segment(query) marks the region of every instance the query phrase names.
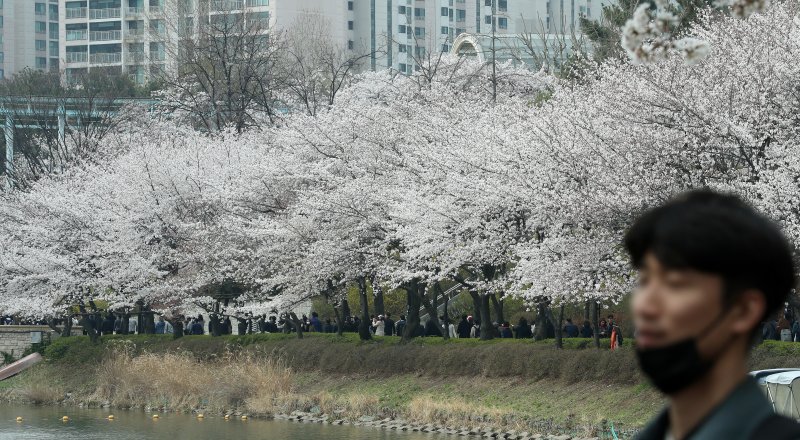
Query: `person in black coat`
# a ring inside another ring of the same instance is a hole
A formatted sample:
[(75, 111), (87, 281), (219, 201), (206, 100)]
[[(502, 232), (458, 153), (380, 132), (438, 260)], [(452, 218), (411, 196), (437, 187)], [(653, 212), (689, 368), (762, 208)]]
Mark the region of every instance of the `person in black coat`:
[(425, 325), (425, 336), (437, 336), (441, 337), (442, 335), (441, 329), (436, 325), (435, 324), (432, 319), (428, 319)]
[(581, 329), (581, 337), (585, 338), (589, 338), (593, 337), (593, 330), (589, 321), (584, 321), (583, 325)]
[(457, 327), (456, 332), (459, 338), (469, 338), (470, 334), (471, 324), (468, 322), (467, 315), (462, 315), (462, 318)]
[(516, 335), (515, 335), (517, 339), (527, 339), (532, 338), (532, 333), (531, 328), (527, 321), (523, 316), (519, 320), (516, 330)]
[(403, 332), (405, 328), (406, 324), (405, 316), (404, 315), (400, 315), (400, 319), (395, 323), (395, 330), (397, 335), (399, 336), (403, 336)]
[(384, 328), (385, 336), (394, 336), (395, 334), (395, 321), (392, 320), (391, 317), (390, 313), (386, 313), (386, 316), (384, 320)]

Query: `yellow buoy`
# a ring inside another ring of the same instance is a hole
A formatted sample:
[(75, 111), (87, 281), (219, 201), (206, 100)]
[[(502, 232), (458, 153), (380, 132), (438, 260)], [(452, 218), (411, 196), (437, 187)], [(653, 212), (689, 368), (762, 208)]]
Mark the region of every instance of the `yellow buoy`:
[(241, 418), (241, 420), (247, 420), (248, 418), (248, 416), (246, 415), (242, 415)]
[(114, 420), (114, 415), (108, 415), (107, 418), (109, 420)]
[(159, 415), (157, 414), (155, 414), (151, 417), (154, 419), (158, 419), (159, 417)]
[(230, 416), (226, 414), (225, 416), (224, 414), (224, 419), (226, 420), (230, 420)]
[(204, 417), (205, 416), (201, 413), (202, 414), (197, 414), (197, 418), (199, 419), (203, 419)]
[(63, 416), (62, 419), (63, 422), (65, 422), (69, 421), (69, 417), (67, 416)]
[(17, 422), (21, 422), (23, 421), (23, 417), (19, 416), (17, 418), (16, 416), (16, 420)]

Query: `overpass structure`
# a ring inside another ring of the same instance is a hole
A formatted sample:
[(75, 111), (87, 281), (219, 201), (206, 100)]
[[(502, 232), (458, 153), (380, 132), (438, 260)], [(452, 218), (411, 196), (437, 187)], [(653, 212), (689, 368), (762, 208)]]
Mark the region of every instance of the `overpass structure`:
[(59, 140), (64, 138), (69, 127), (80, 127), (86, 124), (101, 124), (118, 113), (122, 108), (133, 105), (144, 106), (152, 112), (159, 101), (149, 98), (113, 98), (91, 97), (57, 97), (35, 96), (5, 96), (0, 98), (0, 118), (3, 122), (0, 126), (0, 130), (4, 131), (5, 147), (5, 168), (8, 187), (13, 187), (13, 181), (12, 177), (14, 169), (15, 131), (19, 129), (50, 130), (57, 130)]

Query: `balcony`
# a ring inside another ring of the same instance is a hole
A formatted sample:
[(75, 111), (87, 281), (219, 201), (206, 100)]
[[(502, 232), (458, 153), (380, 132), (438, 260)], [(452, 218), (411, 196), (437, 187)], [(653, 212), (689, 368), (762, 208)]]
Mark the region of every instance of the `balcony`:
[(118, 52), (119, 53), (99, 53), (91, 54), (90, 58), (91, 64), (107, 64), (120, 63), (122, 58), (122, 54)]
[(66, 52), (66, 63), (69, 64), (85, 63), (88, 59), (88, 52)]
[(162, 14), (164, 13), (164, 9), (163, 5), (150, 5), (149, 8), (149, 12), (152, 14)]
[(115, 19), (121, 17), (121, 8), (105, 8), (101, 9), (89, 9), (89, 18), (93, 20), (102, 19)]
[(212, 0), (211, 6), (213, 11), (224, 11), (239, 10), (243, 9), (244, 5), (244, 0)]
[(65, 19), (87, 18), (87, 8), (83, 7), (78, 8), (65, 8)]
[(129, 16), (135, 16), (144, 14), (144, 8), (142, 7), (128, 7), (125, 13)]
[(114, 30), (110, 31), (90, 31), (90, 41), (107, 41), (120, 40), (122, 35), (121, 30)]
[(144, 37), (144, 30), (142, 29), (129, 29), (125, 32), (124, 36), (126, 40), (129, 39), (140, 39)]
[(126, 63), (141, 63), (145, 61), (145, 53), (143, 52), (137, 52), (133, 51), (135, 52), (128, 52), (126, 56)]
[(161, 51), (151, 51), (150, 54), (150, 61), (153, 62), (162, 62), (166, 60), (165, 52)]
[(68, 41), (72, 41), (87, 40), (87, 34), (88, 34), (86, 30), (67, 30), (66, 33), (66, 40)]
[(269, 6), (269, 0), (246, 0), (246, 5), (249, 7), (254, 7)]

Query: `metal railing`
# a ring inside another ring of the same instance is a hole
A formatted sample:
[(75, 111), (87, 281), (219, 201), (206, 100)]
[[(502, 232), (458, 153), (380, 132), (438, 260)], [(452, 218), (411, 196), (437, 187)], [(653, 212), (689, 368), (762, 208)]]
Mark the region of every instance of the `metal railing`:
[(269, 6), (269, 0), (246, 0), (246, 3), (248, 7), (250, 7)]
[(91, 54), (90, 59), (91, 63), (97, 64), (120, 63), (122, 58), (122, 53), (94, 53), (96, 54)]
[(90, 41), (100, 41), (121, 40), (121, 30), (113, 30), (111, 31), (90, 31)]
[(86, 7), (80, 7), (78, 8), (65, 8), (65, 18), (69, 19), (76, 18), (87, 18), (87, 11), (88, 11)]
[(125, 38), (142, 38), (144, 35), (144, 31), (145, 30), (136, 28), (137, 29), (128, 29), (125, 33)]
[(104, 8), (102, 9), (89, 9), (89, 19), (106, 19), (121, 18), (121, 8)]
[(128, 7), (126, 11), (127, 16), (128, 15), (139, 15), (144, 14), (144, 8), (142, 7)]
[(144, 62), (145, 58), (145, 53), (143, 52), (128, 52), (127, 56), (126, 57), (126, 62), (129, 63), (139, 63)]
[(69, 41), (86, 40), (87, 38), (87, 31), (85, 30), (67, 30), (66, 33), (66, 40)]
[(87, 62), (88, 58), (88, 52), (66, 52), (66, 63), (68, 64), (79, 63), (83, 63)]
[(244, 0), (212, 0), (212, 10), (217, 11), (223, 11), (236, 10), (243, 9), (244, 5)]
[(164, 8), (163, 5), (150, 5), (149, 8), (149, 12), (153, 14), (160, 14), (164, 12)]

